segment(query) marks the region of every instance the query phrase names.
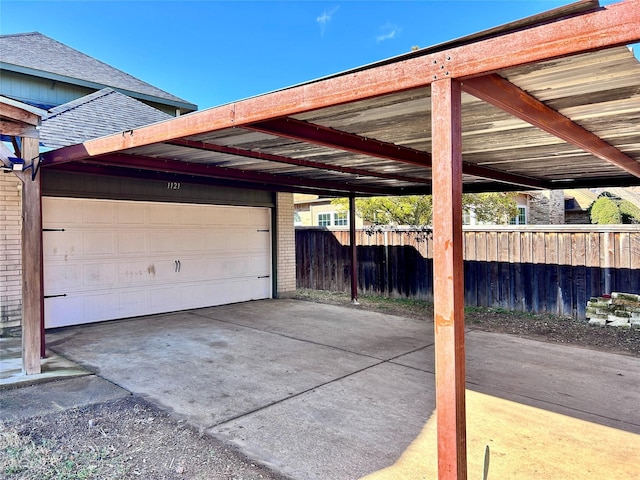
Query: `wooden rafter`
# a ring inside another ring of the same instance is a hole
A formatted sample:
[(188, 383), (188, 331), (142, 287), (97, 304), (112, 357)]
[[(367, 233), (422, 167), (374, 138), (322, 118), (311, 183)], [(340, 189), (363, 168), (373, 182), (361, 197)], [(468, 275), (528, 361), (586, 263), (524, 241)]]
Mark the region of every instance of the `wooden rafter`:
[[(417, 150), (352, 134), (316, 124), (289, 118), (281, 118), (250, 125), (245, 128), (300, 141), (348, 151), (354, 153), (372, 156), (409, 164), (430, 168), (432, 165), (430, 153)], [(505, 172), (469, 163), (463, 163), (463, 173), (475, 176), (531, 188), (544, 188), (545, 184), (541, 181), (529, 177)]]
[(280, 118), (256, 123), (246, 126), (246, 128), (264, 133), (332, 148), (359, 154), (372, 156), (430, 168), (431, 164), (431, 154), (429, 153), (373, 139), (368, 138), (316, 124), (291, 118)]
[(370, 195), (380, 195), (389, 194), (388, 189), (364, 186), (348, 182), (335, 182), (295, 177), (227, 168), (203, 164), (190, 163), (168, 159), (124, 154), (114, 154), (83, 160), (87, 163), (93, 164), (162, 172), (225, 179), (262, 184), (271, 188), (281, 185), (286, 186), (297, 186), (306, 187), (341, 193), (355, 192)]
[(490, 74), (484, 76), (467, 79), (463, 83), (463, 90), (468, 93), (507, 112), (600, 158), (640, 178), (640, 163), (609, 144), (596, 135), (577, 124), (499, 75), (495, 74)]
[(430, 52), (394, 62), (390, 62), (226, 105), (197, 112), (157, 124), (139, 128), (125, 134), (118, 134), (88, 141), (81, 147), (67, 147), (46, 154), (44, 164), (50, 164), (71, 161), (219, 130), (247, 125), (392, 93), (423, 87), (440, 78), (464, 78), (483, 75), (501, 69), (584, 52), (633, 43), (640, 40), (640, 1), (625, 1), (588, 12), (548, 22), (535, 26), (435, 52)]
[(432, 184), (430, 179), (380, 172), (357, 168), (329, 164), (320, 162), (294, 158), (257, 151), (243, 149), (239, 148), (183, 139), (179, 139), (174, 141), (166, 142), (167, 144), (187, 147), (197, 149), (216, 152), (257, 159), (323, 170), (335, 171), (337, 172), (369, 177), (380, 178), (425, 184)]

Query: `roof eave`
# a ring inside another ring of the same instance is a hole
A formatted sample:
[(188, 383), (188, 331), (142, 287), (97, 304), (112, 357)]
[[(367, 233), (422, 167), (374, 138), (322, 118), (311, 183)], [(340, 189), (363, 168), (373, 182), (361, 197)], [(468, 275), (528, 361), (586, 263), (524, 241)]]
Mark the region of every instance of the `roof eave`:
[(137, 99), (156, 103), (178, 108), (184, 111), (183, 113), (189, 113), (197, 110), (198, 106), (188, 102), (174, 100), (120, 88), (110, 85), (79, 79), (41, 70), (17, 65), (4, 62), (0, 62), (0, 70), (4, 70), (46, 79), (78, 86), (100, 90), (105, 87), (109, 87), (124, 94)]

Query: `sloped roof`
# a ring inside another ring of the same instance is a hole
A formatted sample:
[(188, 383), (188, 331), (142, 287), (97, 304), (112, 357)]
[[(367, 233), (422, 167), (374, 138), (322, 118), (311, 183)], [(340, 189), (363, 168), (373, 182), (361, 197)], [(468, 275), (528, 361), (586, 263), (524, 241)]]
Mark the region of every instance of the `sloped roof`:
[(46, 147), (55, 148), (76, 144), (91, 139), (136, 128), (172, 118), (169, 114), (163, 112), (137, 100), (120, 93), (110, 88), (106, 88), (99, 91), (51, 109), (48, 115), (43, 119), (40, 134), (41, 143)]
[(121, 91), (135, 97), (175, 106), (189, 110), (196, 110), (197, 106), (85, 54), (44, 35), (38, 32), (0, 35), (0, 65), (2, 69), (40, 76), (68, 83), (86, 86), (98, 89), (107, 86)]

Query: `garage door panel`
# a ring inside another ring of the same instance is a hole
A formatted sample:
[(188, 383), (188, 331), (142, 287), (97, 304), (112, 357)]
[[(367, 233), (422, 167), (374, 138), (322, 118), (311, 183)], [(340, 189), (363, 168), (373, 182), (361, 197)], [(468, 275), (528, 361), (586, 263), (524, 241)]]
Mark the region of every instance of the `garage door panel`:
[(83, 317), (88, 322), (92, 322), (101, 321), (109, 319), (114, 305), (119, 305), (119, 294), (116, 292), (106, 292), (102, 293), (91, 294), (83, 296)]
[(181, 206), (177, 214), (177, 224), (184, 226), (198, 226), (203, 225), (203, 212), (206, 207), (202, 206)]
[(82, 225), (103, 225), (107, 224), (110, 225), (114, 223), (115, 217), (115, 205), (107, 202), (97, 201), (90, 201), (90, 200), (83, 203), (81, 208), (82, 214)]
[(142, 231), (119, 231), (116, 233), (117, 237), (117, 252), (120, 254), (145, 254), (148, 250), (148, 236), (146, 232)]
[(82, 233), (82, 252), (85, 256), (100, 255), (104, 255), (113, 256), (116, 252), (116, 245), (114, 232), (110, 231), (91, 231)]
[(64, 297), (46, 298), (44, 311), (45, 317), (45, 327), (48, 328), (60, 327), (74, 324), (85, 323), (89, 321), (84, 314), (84, 298), (77, 296), (68, 296)]
[(44, 270), (45, 295), (54, 295), (63, 294), (70, 289), (78, 289), (82, 275), (81, 271), (82, 265), (78, 264), (64, 263), (60, 263), (58, 264), (51, 264)]
[(216, 228), (212, 228), (206, 232), (206, 250), (209, 252), (217, 252), (226, 251), (230, 244), (230, 240), (228, 236), (223, 234), (224, 229)]
[(113, 263), (109, 262), (110, 263), (96, 263), (84, 264), (82, 270), (83, 286), (88, 288), (105, 287), (109, 287), (115, 285), (117, 281), (117, 268)]
[(80, 199), (67, 199), (43, 197), (43, 227), (48, 228), (64, 228), (64, 232), (47, 232), (44, 237), (45, 269), (45, 294), (66, 296), (45, 299), (45, 324), (46, 328), (245, 301), (271, 297), (271, 258), (270, 209), (264, 208)]
[(207, 243), (206, 238), (203, 234), (202, 229), (198, 230), (188, 230), (179, 232), (179, 238), (177, 246), (179, 251), (184, 252), (204, 252), (207, 248)]
[(126, 317), (143, 315), (147, 313), (152, 313), (150, 310), (149, 291), (145, 289), (130, 289), (128, 290), (118, 292), (119, 316), (121, 318)]
[(176, 225), (180, 214), (180, 207), (175, 204), (161, 204), (147, 204), (148, 212), (148, 224), (152, 226), (155, 225)]
[(67, 229), (64, 231), (47, 231), (43, 232), (43, 255), (45, 259), (53, 261), (58, 260), (69, 260), (69, 256), (82, 252), (82, 237), (79, 235), (72, 235), (71, 230)]
[(47, 198), (46, 202), (43, 201), (42, 210), (44, 220), (45, 218), (52, 228), (58, 227), (62, 225), (69, 226), (77, 224), (82, 224), (82, 215), (77, 203), (75, 200), (62, 198)]
[(149, 253), (168, 253), (175, 252), (178, 244), (179, 232), (172, 230), (166, 230), (154, 230), (149, 233)]
[(117, 203), (116, 212), (117, 223), (120, 225), (143, 225), (147, 223), (146, 219), (147, 215), (148, 205), (144, 203), (136, 203), (129, 202), (125, 203)]

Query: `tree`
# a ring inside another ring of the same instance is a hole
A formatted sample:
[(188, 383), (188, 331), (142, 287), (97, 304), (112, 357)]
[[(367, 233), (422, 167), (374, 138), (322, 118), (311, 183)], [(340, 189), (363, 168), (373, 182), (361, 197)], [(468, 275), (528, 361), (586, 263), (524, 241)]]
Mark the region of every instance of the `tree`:
[(591, 205), (590, 210), (591, 224), (618, 224), (622, 223), (622, 215), (618, 206), (612, 199), (607, 196), (601, 196)]
[[(369, 197), (356, 199), (356, 210), (363, 220), (375, 225), (389, 225), (393, 224), (402, 225), (427, 225), (431, 223), (432, 211), (432, 205), (431, 196), (427, 195), (413, 195), (411, 196)], [(342, 209), (348, 209), (348, 199), (341, 198), (331, 201)]]
[[(376, 225), (430, 225), (432, 221), (432, 195), (413, 195), (411, 196), (370, 197), (356, 199), (356, 210), (364, 221)], [(463, 194), (463, 208), (467, 211), (473, 210), (478, 221), (484, 223), (497, 223), (506, 224), (512, 218), (518, 214), (518, 208), (512, 193), (484, 193), (480, 194)], [(348, 209), (348, 199), (341, 198), (331, 201), (342, 209)]]
[(463, 195), (463, 209), (467, 211), (473, 211), (477, 222), (489, 224), (508, 224), (510, 220), (518, 214), (518, 209), (514, 193), (481, 193), (479, 194), (467, 194)]
[(619, 203), (619, 207), (622, 217), (622, 223), (627, 224), (640, 224), (640, 208), (626, 199)]

